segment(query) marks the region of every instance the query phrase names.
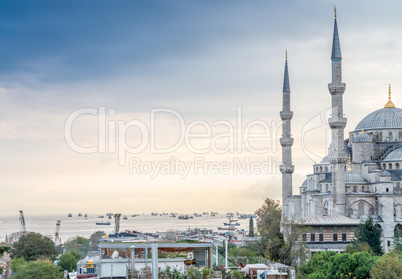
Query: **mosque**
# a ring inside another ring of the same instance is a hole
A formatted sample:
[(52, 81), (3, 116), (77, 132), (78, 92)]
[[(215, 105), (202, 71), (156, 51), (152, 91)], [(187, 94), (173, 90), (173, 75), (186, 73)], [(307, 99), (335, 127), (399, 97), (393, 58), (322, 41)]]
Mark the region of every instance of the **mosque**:
[(282, 176), (282, 197), (283, 209), (282, 218), (289, 220), (301, 220), (313, 230), (309, 233), (302, 236), (312, 251), (325, 250), (343, 251), (353, 238), (355, 228), (370, 217), (382, 231), (382, 244), (386, 252), (392, 248), (394, 233), (397, 229), (402, 230), (402, 109), (396, 108), (391, 99), (391, 87), (389, 87), (389, 94), (388, 101), (384, 107), (369, 114), (361, 120), (353, 131), (349, 132), (349, 137), (344, 139), (344, 131), (347, 121), (343, 111), (343, 95), (347, 86), (342, 81), (342, 58), (335, 10), (335, 15), (331, 58), (332, 70), (332, 81), (327, 85), (331, 96), (332, 114), (329, 120), (332, 136), (332, 141), (328, 151), (328, 155), (320, 163), (313, 165), (313, 173), (309, 175), (300, 187), (300, 194), (296, 195), (292, 194), (292, 174), (294, 170), (291, 151), (293, 140), (291, 136), (291, 120), (294, 114), (290, 109), (290, 87), (287, 60), (286, 58), (283, 91), (283, 108), (280, 114), (283, 132), (280, 142), (282, 147), (282, 162), (280, 169)]

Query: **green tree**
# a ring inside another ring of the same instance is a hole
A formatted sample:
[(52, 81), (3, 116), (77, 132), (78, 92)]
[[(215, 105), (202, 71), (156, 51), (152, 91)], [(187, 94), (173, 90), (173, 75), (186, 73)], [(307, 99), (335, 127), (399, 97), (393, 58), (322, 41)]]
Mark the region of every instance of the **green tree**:
[(311, 274), (315, 273), (314, 277), (315, 276), (319, 276), (317, 277), (325, 278), (325, 266), (328, 262), (330, 258), (336, 254), (336, 252), (332, 251), (328, 251), (324, 252), (318, 251), (320, 252), (315, 253), (311, 259), (306, 263), (298, 267), (298, 279), (301, 278), (299, 279), (309, 278), (308, 276)]
[(374, 225), (373, 221), (370, 217), (365, 223), (359, 225), (355, 232), (356, 239), (353, 241), (356, 242), (364, 243), (364, 242), (368, 243), (372, 250), (376, 255), (382, 255), (381, 238), (381, 231), (378, 227)]
[(345, 252), (351, 254), (359, 252), (366, 252), (370, 254), (374, 254), (374, 253), (371, 247), (367, 242), (362, 242), (354, 241), (352, 242), (346, 246), (346, 248)]
[(22, 266), (26, 264), (28, 262), (23, 258), (25, 257), (16, 257), (12, 259), (10, 263), (11, 270), (14, 272), (18, 272), (16, 271)]
[(281, 263), (294, 266), (304, 261), (308, 253), (305, 243), (299, 243), (298, 240), (301, 235), (306, 228), (300, 222), (284, 220), (282, 223), (283, 233), (281, 231), (281, 216), (282, 212), (279, 201), (276, 201), (272, 199), (266, 198), (262, 207), (255, 212), (257, 216), (257, 228), (262, 240), (252, 246), (262, 255), (262, 256)]
[(398, 258), (398, 254), (395, 252), (391, 252), (381, 257), (372, 267), (370, 271), (370, 275), (372, 279), (398, 279), (402, 278), (402, 260)]
[(60, 270), (58, 266), (54, 265), (50, 261), (46, 260), (47, 261), (36, 260), (38, 261), (33, 261), (27, 262), (18, 268), (14, 275), (11, 276), (11, 279), (63, 279), (63, 274)]
[(66, 252), (75, 252), (79, 254), (80, 258), (84, 258), (87, 254), (90, 249), (90, 243), (89, 239), (80, 236), (76, 236), (76, 237), (69, 238), (65, 243), (64, 246), (66, 250)]
[(249, 235), (250, 237), (254, 237), (254, 226), (253, 217), (250, 217), (249, 224)]
[(77, 270), (77, 264), (79, 260), (79, 254), (78, 254), (74, 252), (68, 252), (64, 254), (60, 256), (60, 257), (57, 264), (60, 268), (62, 271), (67, 270), (70, 272)]
[(57, 255), (57, 252), (53, 241), (48, 237), (43, 236), (40, 233), (30, 232), (28, 234), (22, 235), (18, 241), (13, 244), (12, 257), (24, 257), (28, 261), (32, 261), (40, 259), (48, 259), (53, 261)]
[(93, 232), (89, 238), (90, 244), (90, 249), (91, 251), (98, 250), (98, 246), (101, 241), (103, 236), (107, 234), (103, 231), (95, 231), (94, 234)]
[(364, 279), (369, 278), (370, 269), (377, 260), (378, 257), (365, 252), (360, 252), (352, 254), (346, 253), (337, 253), (330, 251), (326, 252), (318, 252), (305, 264), (299, 267), (298, 279), (313, 279), (326, 278), (330, 279), (347, 278)]

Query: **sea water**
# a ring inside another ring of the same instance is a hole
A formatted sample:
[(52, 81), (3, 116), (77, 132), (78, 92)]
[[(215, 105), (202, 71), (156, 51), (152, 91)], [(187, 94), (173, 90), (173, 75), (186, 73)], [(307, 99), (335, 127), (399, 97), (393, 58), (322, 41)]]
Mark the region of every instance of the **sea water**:
[[(35, 216), (25, 215), (26, 232), (37, 232), (50, 237), (54, 240), (57, 220), (61, 220), (60, 231), (60, 237), (62, 242), (77, 235), (85, 237), (89, 237), (95, 231), (101, 230), (107, 233), (114, 233), (114, 219), (109, 219), (105, 214), (90, 215), (85, 220), (84, 215), (80, 217), (76, 214), (71, 217), (64, 215), (41, 215)], [(153, 216), (149, 214), (141, 214), (135, 218), (127, 214), (128, 220), (121, 219), (120, 224), (120, 231), (131, 230), (154, 233), (157, 232), (165, 232), (168, 230), (178, 230), (180, 231), (197, 228), (204, 229), (211, 229), (218, 232), (218, 227), (224, 227), (223, 223), (229, 221), (225, 213), (218, 214), (214, 217), (207, 215), (202, 215), (202, 217), (193, 217), (193, 219), (181, 220), (176, 217), (169, 217), (169, 215)], [(19, 232), (21, 228), (18, 214), (11, 216), (0, 216), (0, 242), (4, 241), (6, 236), (14, 232)], [(243, 229), (248, 231), (249, 219), (238, 219), (239, 226), (235, 229)], [(112, 225), (96, 225), (96, 222), (108, 222)], [(97, 218), (101, 215), (105, 218)]]

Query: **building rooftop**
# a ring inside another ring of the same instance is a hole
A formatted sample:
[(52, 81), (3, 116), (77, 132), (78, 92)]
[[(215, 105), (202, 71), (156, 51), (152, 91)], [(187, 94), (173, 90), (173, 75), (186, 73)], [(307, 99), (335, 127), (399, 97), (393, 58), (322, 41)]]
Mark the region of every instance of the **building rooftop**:
[(356, 226), (360, 224), (360, 221), (345, 216), (337, 215), (331, 215), (329, 216), (312, 216), (301, 218), (301, 222), (302, 221), (304, 225), (312, 225), (316, 226), (319, 225), (323, 226), (340, 225), (351, 225)]

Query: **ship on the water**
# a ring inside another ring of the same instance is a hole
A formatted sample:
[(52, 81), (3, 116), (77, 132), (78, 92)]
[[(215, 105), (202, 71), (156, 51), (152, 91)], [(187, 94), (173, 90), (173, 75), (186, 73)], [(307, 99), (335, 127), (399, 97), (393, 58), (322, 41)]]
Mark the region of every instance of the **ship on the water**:
[(72, 214), (70, 213), (69, 212), (68, 217), (72, 217)]
[(96, 222), (96, 225), (111, 225), (111, 223), (109, 222)]

